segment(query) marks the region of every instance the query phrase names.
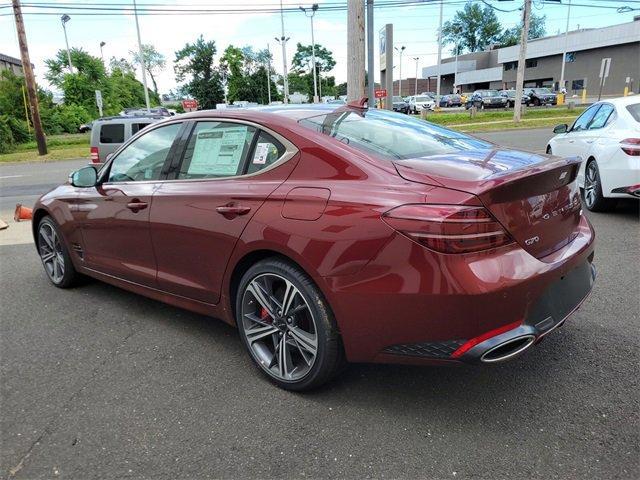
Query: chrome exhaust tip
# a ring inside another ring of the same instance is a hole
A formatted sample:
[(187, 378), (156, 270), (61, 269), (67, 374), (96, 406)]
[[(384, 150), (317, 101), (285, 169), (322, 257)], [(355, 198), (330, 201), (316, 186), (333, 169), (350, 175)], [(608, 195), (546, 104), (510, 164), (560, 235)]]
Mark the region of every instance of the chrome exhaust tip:
[(484, 352), (480, 358), (481, 362), (488, 363), (496, 363), (508, 360), (520, 354), (532, 346), (536, 338), (534, 335), (524, 335), (518, 337), (512, 338), (493, 347)]

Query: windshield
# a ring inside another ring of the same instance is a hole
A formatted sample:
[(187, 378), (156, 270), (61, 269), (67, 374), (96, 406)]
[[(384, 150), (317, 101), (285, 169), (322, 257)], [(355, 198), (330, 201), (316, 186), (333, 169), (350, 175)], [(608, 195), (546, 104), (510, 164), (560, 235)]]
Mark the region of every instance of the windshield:
[(501, 92), (508, 97), (515, 97), (515, 91), (511, 90), (508, 90)]
[(427, 96), (420, 96), (416, 97), (415, 101), (420, 102), (426, 102), (431, 101), (431, 97)]
[(298, 120), (300, 125), (332, 137), (357, 149), (391, 160), (417, 158), (462, 151), (493, 148), (490, 143), (420, 120), (387, 111), (372, 109), (365, 111), (339, 111)]
[(393, 102), (402, 102), (404, 101), (402, 97), (398, 96), (393, 96)]
[(480, 94), (483, 97), (494, 97), (499, 96), (499, 92), (496, 90), (490, 90), (486, 91), (481, 91)]
[(535, 93), (542, 94), (548, 94), (552, 93), (549, 88), (535, 88), (533, 89), (532, 89)]

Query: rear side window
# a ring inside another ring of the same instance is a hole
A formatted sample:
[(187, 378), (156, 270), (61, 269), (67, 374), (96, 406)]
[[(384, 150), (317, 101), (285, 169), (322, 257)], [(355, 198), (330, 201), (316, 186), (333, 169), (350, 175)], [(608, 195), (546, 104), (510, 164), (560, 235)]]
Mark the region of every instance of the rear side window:
[(114, 123), (110, 124), (102, 124), (100, 131), (100, 143), (107, 144), (119, 143), (123, 143), (125, 139), (124, 124), (117, 124)]
[(131, 131), (132, 135), (134, 135), (140, 130), (141, 130), (150, 124), (151, 123), (132, 123), (131, 126)]
[(219, 178), (241, 175), (257, 128), (248, 125), (226, 122), (208, 121), (206, 122), (198, 122), (191, 134), (178, 175), (178, 179)]
[(636, 103), (638, 104), (634, 104), (626, 106), (626, 108), (631, 115), (635, 120), (636, 122), (640, 123), (640, 103)]
[(490, 143), (419, 120), (381, 110), (370, 110), (363, 112), (356, 112), (351, 111), (336, 111), (329, 114), (307, 118), (299, 121), (301, 125), (334, 138), (353, 147), (389, 160), (415, 158), (450, 153), (464, 150), (493, 148)]
[(253, 151), (252, 157), (248, 165), (247, 172), (248, 174), (255, 173), (271, 165), (279, 160), (285, 154), (285, 147), (271, 135), (265, 132), (261, 131)]

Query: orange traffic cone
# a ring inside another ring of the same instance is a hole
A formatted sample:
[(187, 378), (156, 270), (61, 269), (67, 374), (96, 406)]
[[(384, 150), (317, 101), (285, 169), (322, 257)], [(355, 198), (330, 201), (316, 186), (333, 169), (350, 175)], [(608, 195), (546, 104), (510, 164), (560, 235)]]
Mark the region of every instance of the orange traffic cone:
[(14, 219), (17, 223), (18, 222), (22, 220), (31, 220), (32, 218), (32, 209), (27, 207), (22, 206), (21, 204), (17, 204), (16, 207), (14, 215)]

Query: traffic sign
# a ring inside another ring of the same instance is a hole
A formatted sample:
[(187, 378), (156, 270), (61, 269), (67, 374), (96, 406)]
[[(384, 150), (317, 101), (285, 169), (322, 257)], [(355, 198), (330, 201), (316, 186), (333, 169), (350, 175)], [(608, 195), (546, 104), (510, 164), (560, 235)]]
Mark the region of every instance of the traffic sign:
[(387, 97), (387, 90), (385, 89), (376, 89), (374, 92), (375, 99), (376, 98), (383, 98)]
[(606, 78), (609, 76), (609, 72), (611, 63), (611, 58), (602, 58), (601, 65), (601, 67), (599, 76), (602, 80), (602, 78)]
[(190, 99), (181, 101), (183, 109), (187, 112), (197, 110), (198, 106), (198, 104), (197, 100), (193, 99)]

